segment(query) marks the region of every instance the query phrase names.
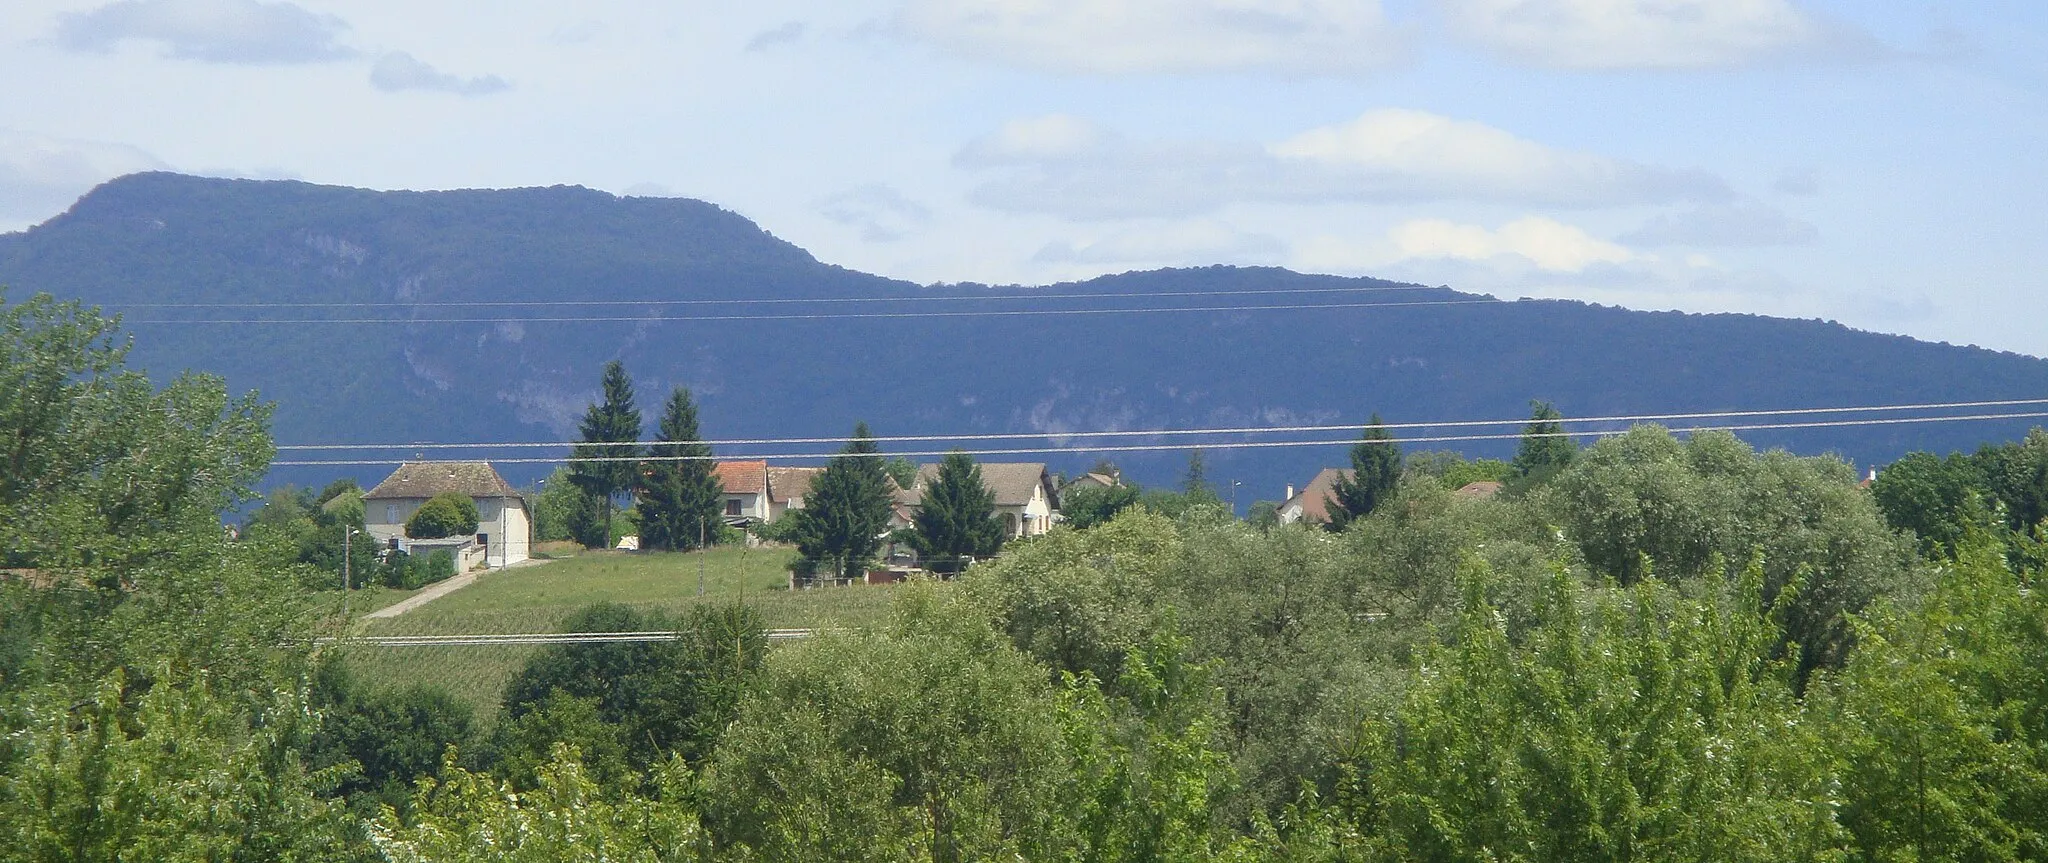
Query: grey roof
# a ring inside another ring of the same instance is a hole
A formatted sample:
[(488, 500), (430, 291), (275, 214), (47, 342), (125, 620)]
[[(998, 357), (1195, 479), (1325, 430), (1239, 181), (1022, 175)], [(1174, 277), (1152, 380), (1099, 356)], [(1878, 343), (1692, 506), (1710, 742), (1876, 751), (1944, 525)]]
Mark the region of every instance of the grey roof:
[(768, 467), (767, 472), (767, 483), (771, 500), (785, 502), (795, 498), (808, 497), (814, 479), (825, 470), (820, 467)]
[[(1036, 486), (1050, 484), (1044, 463), (979, 463), (983, 483), (994, 495), (996, 506), (1023, 506), (1029, 503)], [(929, 483), (936, 480), (940, 465), (933, 463), (919, 465), (915, 488), (897, 493), (896, 498), (899, 502), (914, 506), (921, 505), (922, 489)], [(1048, 504), (1052, 505), (1055, 499), (1049, 487), (1047, 493)]]
[(487, 462), (413, 462), (402, 465), (393, 474), (364, 495), (364, 500), (430, 498), (448, 492), (455, 492), (475, 498), (518, 498), (518, 494)]

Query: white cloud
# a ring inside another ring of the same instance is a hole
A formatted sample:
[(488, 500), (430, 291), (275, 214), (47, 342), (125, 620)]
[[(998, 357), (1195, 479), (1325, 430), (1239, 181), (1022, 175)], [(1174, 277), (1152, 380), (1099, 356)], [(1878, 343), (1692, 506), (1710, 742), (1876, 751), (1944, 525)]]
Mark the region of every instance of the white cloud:
[(1552, 148), (1482, 124), (1408, 110), (1379, 110), (1344, 124), (1310, 130), (1268, 147), (1246, 142), (1129, 142), (1080, 119), (1061, 115), (1018, 121), (968, 145), (955, 157), (959, 166), (996, 172), (970, 194), (975, 202), (998, 210), (1053, 213), (1075, 218), (1114, 218), (1155, 215), (1190, 215), (1241, 202), (1306, 203), (1341, 202), (1402, 203), (1455, 200), (1526, 205), (1593, 207), (1727, 198), (1726, 183), (1707, 173), (1648, 166), (1620, 159)]
[(1477, 122), (1461, 121), (1416, 110), (1386, 109), (1369, 112), (1348, 123), (1314, 129), (1272, 146), (1269, 151), (1281, 159), (1312, 163), (1366, 195), (1398, 199), (1445, 197), (1542, 203), (1565, 206), (1594, 206), (1611, 203), (1671, 200), (1718, 191), (1719, 181), (1697, 173), (1652, 168), (1623, 160), (1548, 147)]
[(1008, 121), (997, 132), (972, 141), (955, 156), (956, 164), (973, 167), (1026, 164), (1036, 162), (1066, 160), (1098, 153), (1114, 141), (1113, 136), (1088, 120), (1064, 113)]
[(788, 21), (776, 27), (758, 32), (749, 39), (744, 47), (746, 52), (760, 52), (779, 45), (793, 43), (800, 40), (806, 32), (807, 28), (805, 24), (799, 21)]
[(907, 198), (892, 187), (882, 184), (867, 184), (833, 194), (820, 202), (819, 211), (824, 217), (836, 223), (859, 229), (861, 238), (868, 242), (891, 242), (903, 239), (930, 221), (932, 212), (925, 206)]
[(1835, 36), (1787, 0), (1440, 0), (1455, 31), (1518, 62), (1558, 68), (1595, 69), (1717, 67), (1777, 57), (1825, 43)]
[(1288, 247), (1272, 235), (1244, 232), (1224, 223), (1212, 220), (1197, 220), (1122, 230), (1078, 246), (1059, 240), (1044, 246), (1033, 258), (1034, 262), (1045, 263), (1190, 265), (1223, 263), (1238, 264), (1277, 264), (1284, 256)]
[(898, 21), (912, 34), (966, 56), (1063, 71), (1116, 74), (1131, 73), (1265, 70), (1297, 74), (1348, 74), (1382, 67), (1400, 58), (1399, 39), (1383, 14), (1379, 0), (909, 0)]
[(45, 219), (66, 210), (77, 198), (101, 182), (124, 174), (169, 168), (161, 160), (137, 148), (119, 144), (61, 139), (19, 131), (0, 129), (0, 229), (22, 226)]
[(476, 96), (492, 94), (510, 89), (510, 84), (497, 75), (463, 78), (445, 73), (403, 51), (393, 51), (381, 56), (371, 70), (370, 81), (376, 89), (387, 92), (418, 90), (450, 93), (463, 96)]
[(105, 52), (128, 40), (160, 43), (168, 57), (218, 63), (270, 64), (317, 62), (352, 57), (356, 52), (336, 41), (349, 26), (338, 17), (317, 14), (291, 3), (254, 0), (121, 0), (85, 12), (66, 14), (59, 19), (55, 42), (71, 50)]
[(1772, 207), (1754, 202), (1691, 208), (1674, 213), (1659, 214), (1635, 230), (1620, 237), (1621, 242), (1639, 246), (1671, 246), (1716, 247), (1798, 245), (1814, 242), (1819, 233), (1813, 225), (1794, 218)]
[(1403, 258), (1448, 258), (1477, 261), (1506, 256), (1522, 257), (1542, 270), (1557, 272), (1580, 272), (1595, 264), (1618, 264), (1637, 259), (1636, 255), (1620, 245), (1595, 238), (1579, 228), (1545, 218), (1532, 216), (1512, 221), (1495, 230), (1436, 219), (1413, 220), (1394, 227), (1387, 236)]

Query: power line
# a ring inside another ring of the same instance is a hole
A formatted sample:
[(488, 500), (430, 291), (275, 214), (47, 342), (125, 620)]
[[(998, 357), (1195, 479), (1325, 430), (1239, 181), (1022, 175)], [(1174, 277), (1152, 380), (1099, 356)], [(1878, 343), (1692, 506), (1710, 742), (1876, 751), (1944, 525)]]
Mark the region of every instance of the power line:
[[(1172, 444), (998, 448), (970, 450), (936, 450), (905, 452), (747, 454), (747, 460), (810, 460), (842, 457), (944, 456), (957, 451), (971, 456), (996, 455), (1169, 451), (1197, 448), (1219, 450), (1351, 445), (1367, 442), (1356, 439), (1293, 441), (1202, 441)], [(1711, 425), (1667, 429), (1675, 433), (1841, 427), (2032, 418), (2048, 417), (2048, 411), (1927, 417), (1893, 417), (1850, 420)], [(1516, 433), (1411, 437), (1381, 441), (1385, 443), (1431, 443), (1561, 437), (1601, 437), (1625, 434), (1626, 428), (1536, 434)], [(733, 456), (610, 457), (549, 457), (494, 459), (495, 464), (561, 464), (595, 462), (717, 461)], [(271, 466), (364, 466), (405, 464), (405, 460), (378, 459), (276, 460)]]
[(496, 300), (440, 300), (423, 302), (389, 301), (337, 302), (203, 302), (181, 303), (109, 303), (110, 307), (123, 309), (242, 308), (428, 308), (471, 306), (517, 307), (721, 305), (748, 304), (885, 303), (1048, 300), (1053, 299), (1141, 299), (1157, 297), (1293, 295), (1427, 290), (1449, 290), (1445, 288), (1419, 285), (1392, 285), (1376, 287), (1344, 287), (1107, 293), (1036, 293), (969, 295), (933, 295), (799, 298), (775, 297), (606, 300), (556, 300), (534, 301)]
[[(575, 644), (633, 643), (675, 641), (684, 635), (684, 631), (638, 631), (610, 633), (533, 633), (367, 636), (315, 639), (315, 643), (323, 645), (335, 644), (384, 647), (427, 646), (497, 646)], [(817, 631), (812, 629), (774, 629), (764, 632), (770, 642), (814, 637)]]
[[(1361, 431), (1369, 426), (1361, 424), (1182, 429), (1075, 431), (882, 436), (867, 439), (879, 443), (934, 441), (977, 441), (1034, 439), (1297, 433), (1336, 431)], [(1560, 423), (1641, 422), (1747, 417), (1958, 409), (2048, 404), (2048, 398), (1957, 402), (1621, 415), (1559, 418)], [(516, 449), (619, 446), (638, 446), (664, 442), (595, 442), (561, 441), (521, 443), (296, 444), (275, 446), (278, 451), (471, 449)], [(1390, 429), (1485, 427), (1523, 425), (1532, 421), (1525, 417), (1516, 419), (1383, 423), (1378, 427)], [(689, 442), (707, 446), (742, 446), (846, 443), (848, 437), (730, 439)]]
[(493, 317), (393, 318), (254, 318), (125, 320), (125, 324), (163, 325), (168, 324), (232, 325), (251, 324), (340, 324), (551, 323), (647, 323), (881, 319), (1068, 316), (1122, 314), (1197, 313), (1415, 307), (1470, 305), (1502, 305), (1502, 301), (1491, 299), (1428, 301), (1166, 307), (1137, 307), (1078, 309), (1014, 309), (912, 312), (844, 312), (634, 316)]

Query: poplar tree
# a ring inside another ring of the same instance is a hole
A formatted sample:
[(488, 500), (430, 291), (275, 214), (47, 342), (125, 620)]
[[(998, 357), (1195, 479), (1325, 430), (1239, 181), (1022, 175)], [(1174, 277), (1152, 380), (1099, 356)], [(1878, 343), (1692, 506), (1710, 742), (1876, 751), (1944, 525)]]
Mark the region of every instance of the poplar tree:
[(1327, 501), (1331, 530), (1341, 530), (1352, 521), (1366, 516), (1393, 496), (1399, 480), (1402, 462), (1401, 450), (1377, 413), (1373, 413), (1358, 442), (1351, 450), (1352, 475), (1338, 478)]
[(793, 534), (800, 556), (800, 566), (814, 573), (826, 573), (835, 578), (852, 578), (861, 574), (882, 546), (881, 535), (886, 531), (891, 505), (890, 484), (877, 446), (866, 423), (857, 423), (852, 439), (815, 479), (804, 508), (796, 511), (796, 523)]
[(714, 474), (710, 447), (701, 442), (696, 406), (687, 387), (676, 387), (667, 401), (659, 428), (659, 441), (647, 447), (650, 458), (640, 473), (637, 489), (641, 548), (655, 550), (690, 550), (710, 543), (718, 532), (712, 525), (719, 524), (722, 489)]
[(994, 554), (1004, 539), (1003, 525), (996, 518), (994, 493), (984, 485), (980, 467), (964, 452), (955, 451), (947, 455), (940, 464), (936, 478), (923, 491), (920, 509), (914, 519), (916, 532), (910, 540), (930, 570), (942, 573), (959, 573), (964, 557), (985, 558)]
[(571, 481), (598, 505), (599, 524), (575, 526), (576, 539), (588, 547), (599, 548), (609, 547), (612, 541), (610, 530), (616, 496), (633, 488), (638, 472), (638, 463), (632, 460), (638, 455), (641, 418), (635, 403), (631, 380), (618, 360), (606, 364), (602, 380), (602, 403), (591, 403), (580, 425), (584, 444), (572, 448)]

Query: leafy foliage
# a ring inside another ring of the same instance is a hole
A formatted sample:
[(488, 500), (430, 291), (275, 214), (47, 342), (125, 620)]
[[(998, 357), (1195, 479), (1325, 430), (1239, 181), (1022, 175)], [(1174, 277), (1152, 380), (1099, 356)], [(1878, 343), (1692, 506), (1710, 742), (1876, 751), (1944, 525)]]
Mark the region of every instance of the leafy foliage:
[(477, 507), (468, 495), (457, 492), (446, 492), (424, 502), (407, 521), (404, 527), (407, 537), (415, 539), (436, 539), (475, 533), (479, 519)]
[(1108, 522), (1123, 511), (1136, 505), (1140, 502), (1141, 490), (1135, 485), (1124, 484), (1105, 486), (1088, 484), (1062, 491), (1060, 499), (1060, 510), (1066, 524), (1082, 531)]

